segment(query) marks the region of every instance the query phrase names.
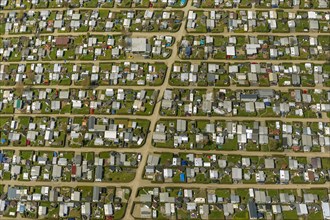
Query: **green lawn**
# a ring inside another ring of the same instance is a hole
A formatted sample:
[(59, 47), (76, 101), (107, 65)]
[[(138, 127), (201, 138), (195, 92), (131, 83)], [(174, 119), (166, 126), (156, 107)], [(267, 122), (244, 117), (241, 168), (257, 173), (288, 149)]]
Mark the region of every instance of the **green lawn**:
[(245, 211), (240, 211), (234, 214), (234, 215), (233, 219), (236, 220), (248, 220), (249, 218), (249, 214), (247, 210)]
[(297, 211), (295, 210), (291, 210), (293, 211), (283, 211), (283, 219), (298, 219)]
[(314, 189), (307, 189), (303, 191), (306, 193), (317, 194), (319, 198), (319, 200), (323, 200), (327, 198), (328, 190), (325, 188), (316, 188)]
[(204, 175), (205, 174), (200, 173), (196, 175), (196, 183), (209, 183), (210, 181), (211, 180)]
[(222, 211), (215, 210), (211, 211), (211, 212), (208, 217), (208, 219), (212, 220), (216, 220), (225, 219), (224, 212)]
[(228, 189), (216, 189), (215, 194), (220, 197), (227, 198), (229, 198), (231, 194), (230, 190)]
[(160, 158), (160, 164), (163, 164), (164, 165), (168, 163), (172, 163), (173, 153), (161, 153)]
[(135, 172), (124, 172), (126, 171), (120, 172), (108, 172), (106, 171), (104, 176), (104, 180), (111, 182), (131, 182), (135, 177)]
[(228, 151), (237, 150), (238, 144), (237, 139), (235, 136), (234, 139), (228, 139), (228, 138), (226, 139), (224, 144), (218, 148), (221, 150), (226, 150)]
[(32, 151), (20, 151), (21, 158), (24, 159), (32, 159), (32, 156), (34, 152)]
[(1, 117), (0, 120), (0, 128), (2, 128), (5, 124), (9, 124), (12, 119), (11, 117)]
[(114, 219), (117, 220), (122, 219), (124, 217), (126, 209), (127, 204), (126, 203), (124, 204), (123, 205), (120, 210), (116, 211), (115, 210)]
[(319, 212), (310, 212), (307, 217), (308, 220), (310, 220), (323, 219), (323, 216), (322, 211), (317, 211)]
[(249, 197), (249, 190), (247, 189), (236, 189), (235, 191), (238, 196), (240, 196), (241, 202), (242, 203), (244, 203), (248, 201)]

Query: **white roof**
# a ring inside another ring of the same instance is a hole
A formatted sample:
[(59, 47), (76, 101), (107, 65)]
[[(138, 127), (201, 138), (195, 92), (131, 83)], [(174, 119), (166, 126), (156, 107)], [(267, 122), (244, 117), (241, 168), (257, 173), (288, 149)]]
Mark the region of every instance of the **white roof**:
[(132, 52), (144, 52), (146, 51), (147, 43), (147, 39), (145, 38), (132, 38)]
[(235, 50), (235, 46), (227, 46), (226, 49), (226, 54), (230, 56), (235, 56), (236, 55)]

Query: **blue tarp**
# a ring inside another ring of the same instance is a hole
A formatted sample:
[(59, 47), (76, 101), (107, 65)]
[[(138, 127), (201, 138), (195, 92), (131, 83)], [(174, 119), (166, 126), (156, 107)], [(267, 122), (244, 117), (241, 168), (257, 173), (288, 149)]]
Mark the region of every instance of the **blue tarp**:
[(187, 161), (183, 160), (181, 162), (182, 167), (183, 166), (187, 166), (188, 165)]

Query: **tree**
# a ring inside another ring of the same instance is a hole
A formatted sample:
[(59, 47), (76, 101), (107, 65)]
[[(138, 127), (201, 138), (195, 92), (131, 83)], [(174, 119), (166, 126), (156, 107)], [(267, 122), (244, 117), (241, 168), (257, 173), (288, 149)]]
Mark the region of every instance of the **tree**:
[(14, 91), (17, 96), (20, 97), (23, 95), (24, 89), (24, 85), (21, 81), (20, 83), (17, 83), (14, 88)]
[(123, 28), (121, 32), (121, 33), (124, 38), (129, 37), (133, 36), (132, 35), (132, 31), (131, 33), (128, 29)]
[(89, 87), (91, 85), (91, 81), (89, 76), (86, 77), (82, 80), (81, 85), (85, 87)]
[(18, 20), (22, 20), (23, 19), (25, 15), (24, 10), (19, 10), (19, 11), (16, 16), (16, 17)]
[(28, 70), (26, 73), (28, 79), (32, 81), (33, 82), (35, 78), (35, 74), (31, 71), (33, 70)]
[(125, 48), (129, 45), (128, 44), (125, 38), (123, 36), (119, 42), (119, 45), (124, 48)]
[(123, 48), (127, 48), (125, 47), (129, 46), (126, 39), (129, 38), (133, 37), (132, 36), (132, 32), (131, 32), (128, 30), (124, 28), (123, 28), (121, 32), (122, 36), (121, 41), (120, 39), (119, 45), (123, 47)]
[(326, 63), (330, 64), (330, 52), (327, 52), (326, 57)]

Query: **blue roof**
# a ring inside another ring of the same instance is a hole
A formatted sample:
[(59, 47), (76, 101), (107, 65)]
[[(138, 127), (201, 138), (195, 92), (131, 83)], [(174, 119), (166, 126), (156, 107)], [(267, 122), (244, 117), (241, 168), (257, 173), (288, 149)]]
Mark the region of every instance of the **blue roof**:
[(257, 215), (258, 215), (258, 218), (264, 218), (264, 217), (263, 213), (259, 213), (259, 211)]
[(185, 52), (186, 56), (190, 56), (192, 53), (192, 49), (189, 45), (187, 48), (186, 46)]
[(19, 212), (22, 213), (25, 211), (25, 205), (21, 204), (19, 208)]
[(181, 162), (182, 167), (183, 166), (187, 166), (188, 165), (187, 161), (183, 160)]
[(7, 193), (7, 197), (9, 200), (13, 200), (17, 199), (17, 197), (16, 188), (11, 187), (9, 188), (8, 189)]
[(181, 182), (185, 182), (185, 175), (186, 174), (182, 173), (180, 175), (180, 180)]

